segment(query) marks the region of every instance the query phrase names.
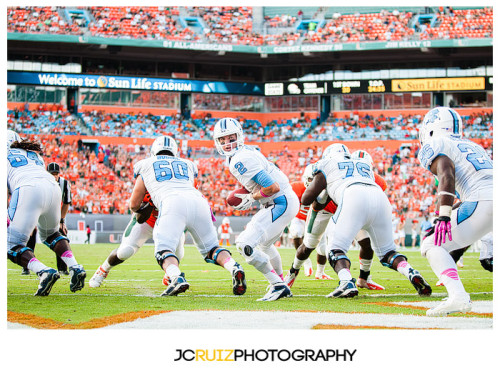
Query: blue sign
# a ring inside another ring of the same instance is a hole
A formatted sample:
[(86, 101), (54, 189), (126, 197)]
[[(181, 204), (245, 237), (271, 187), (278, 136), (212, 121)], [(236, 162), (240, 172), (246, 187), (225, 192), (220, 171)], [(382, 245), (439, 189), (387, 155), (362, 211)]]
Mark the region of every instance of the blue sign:
[(44, 85), (49, 86), (113, 89), (144, 90), (174, 92), (207, 93), (237, 94), (258, 95), (264, 95), (263, 84), (253, 83), (217, 82), (177, 79), (165, 79), (145, 77), (132, 77), (78, 74), (54, 73), (20, 72), (8, 71), (7, 76), (7, 80), (8, 84)]

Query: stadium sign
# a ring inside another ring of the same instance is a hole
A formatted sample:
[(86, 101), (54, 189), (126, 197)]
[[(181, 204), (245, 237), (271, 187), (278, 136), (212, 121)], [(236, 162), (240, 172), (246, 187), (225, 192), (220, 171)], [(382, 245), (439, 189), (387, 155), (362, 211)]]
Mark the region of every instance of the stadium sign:
[(476, 90), (485, 90), (485, 77), (462, 77), (460, 78), (436, 78), (414, 79), (402, 79), (392, 80), (392, 92), (420, 92), (443, 91), (453, 91)]
[(176, 79), (166, 79), (143, 77), (133, 77), (115, 76), (56, 73), (18, 72), (12, 71), (8, 71), (7, 76), (7, 83), (12, 84), (42, 85), (49, 86), (74, 87), (91, 88), (145, 90), (174, 92), (211, 93), (234, 94), (260, 95), (264, 95), (263, 85), (258, 83), (213, 82), (207, 81)]
[(264, 84), (264, 96), (311, 95), (334, 94), (348, 94), (385, 93), (423, 92), (444, 91), (463, 91), (486, 90), (492, 90), (493, 82), (491, 77), (463, 77), (459, 78), (429, 78), (407, 79), (401, 79), (349, 80), (324, 81), (312, 82), (277, 82)]
[(192, 42), (165, 40), (153, 40), (122, 38), (115, 38), (88, 36), (58, 35), (46, 34), (34, 34), (14, 32), (7, 32), (7, 40), (14, 40), (58, 42), (81, 44), (125, 46), (156, 48), (230, 52), (256, 54), (277, 54), (352, 51), (400, 49), (445, 48), (454, 48), (493, 46), (493, 38), (464, 39), (409, 41), (392, 41), (327, 43), (272, 46), (256, 46)]

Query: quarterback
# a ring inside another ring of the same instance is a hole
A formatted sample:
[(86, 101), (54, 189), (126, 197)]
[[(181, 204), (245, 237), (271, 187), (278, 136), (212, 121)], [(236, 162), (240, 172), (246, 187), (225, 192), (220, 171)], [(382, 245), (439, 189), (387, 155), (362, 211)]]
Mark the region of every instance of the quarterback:
[(284, 229), (296, 215), (299, 209), (299, 201), (292, 188), (286, 175), (273, 164), (266, 159), (259, 151), (244, 145), (244, 140), (242, 128), (239, 122), (232, 118), (223, 118), (217, 122), (214, 128), (214, 141), (219, 154), (226, 156), (230, 172), (250, 194), (240, 194), (242, 202), (234, 208), (241, 210), (248, 210), (256, 200), (262, 205), (258, 213), (253, 216), (246, 228), (238, 237), (236, 241), (236, 247), (249, 264), (253, 266), (264, 275), (270, 285), (267, 293), (259, 300), (270, 301), (292, 296), (290, 289), (283, 281), (281, 257), (274, 244), (280, 237)]

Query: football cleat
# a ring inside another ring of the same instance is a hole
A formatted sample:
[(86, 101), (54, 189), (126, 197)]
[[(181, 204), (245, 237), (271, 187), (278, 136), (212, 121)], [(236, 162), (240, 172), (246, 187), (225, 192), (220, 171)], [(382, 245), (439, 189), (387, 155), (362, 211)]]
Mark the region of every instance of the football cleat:
[(290, 288), (291, 288), (294, 282), (298, 275), (299, 271), (300, 270), (297, 270), (292, 267), (291, 267), (284, 279), (284, 283)]
[(410, 268), (409, 275), (409, 279), (412, 284), (420, 296), (429, 296), (432, 294), (432, 290), (431, 286), (427, 283), (421, 274), (416, 270), (412, 268)]
[(470, 312), (472, 308), (472, 303), (471, 303), (469, 294), (465, 293), (452, 297), (447, 298), (441, 303), (437, 307), (430, 309), (426, 312), (426, 316), (435, 317), (447, 316), (448, 314), (460, 312), (463, 313)]
[(84, 286), (84, 282), (86, 277), (86, 273), (82, 265), (79, 264), (69, 267), (70, 283), (70, 290), (71, 292), (75, 292), (81, 290)]
[(304, 270), (304, 275), (307, 277), (311, 276), (313, 273), (312, 261), (311, 261), (309, 257), (308, 260), (307, 258), (303, 264)]
[(277, 284), (268, 286), (268, 290), (266, 294), (265, 294), (263, 298), (257, 299), (257, 301), (274, 301), (283, 298), (291, 297), (293, 296), (289, 287), (284, 283), (281, 283)]
[(325, 273), (320, 273), (316, 272), (315, 277), (315, 279), (324, 280), (331, 280), (334, 279)]
[(356, 287), (355, 280), (353, 277), (351, 280), (345, 281), (339, 281), (339, 286), (331, 293), (326, 296), (328, 298), (348, 298), (353, 297), (358, 295), (358, 290)]
[(235, 295), (241, 295), (245, 294), (246, 290), (246, 286), (245, 273), (242, 267), (237, 263), (236, 263), (232, 271), (233, 293)]
[(34, 295), (37, 296), (48, 296), (54, 284), (60, 277), (56, 270), (51, 268), (47, 268), (37, 273), (40, 280), (39, 284), (38, 289)]
[(162, 280), (162, 284), (165, 286), (169, 286), (170, 282), (170, 278), (166, 275), (168, 274), (165, 274)]
[(385, 290), (385, 288), (381, 285), (377, 283), (372, 280), (371, 275), (369, 275), (367, 279), (358, 278), (356, 282), (356, 286), (360, 288), (365, 288), (371, 290)]
[(189, 289), (190, 284), (186, 281), (184, 273), (181, 273), (174, 281), (170, 283), (168, 287), (161, 295), (162, 296), (175, 296), (179, 294), (184, 292)]
[(69, 274), (68, 270), (58, 270), (59, 274), (63, 275), (67, 275), (65, 276), (69, 275)]
[(24, 268), (23, 266), (23, 269), (21, 273), (21, 275), (30, 275), (30, 270), (28, 268)]
[(89, 281), (89, 287), (94, 288), (100, 287), (105, 278), (107, 277), (108, 273), (100, 266)]

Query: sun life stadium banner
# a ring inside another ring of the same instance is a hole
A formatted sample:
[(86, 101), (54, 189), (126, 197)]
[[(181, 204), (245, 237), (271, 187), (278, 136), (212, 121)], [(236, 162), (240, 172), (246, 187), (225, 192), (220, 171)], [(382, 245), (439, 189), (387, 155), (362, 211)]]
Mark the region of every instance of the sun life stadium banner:
[(21, 72), (8, 71), (7, 76), (7, 80), (8, 84), (36, 85), (70, 87), (95, 88), (108, 89), (127, 89), (159, 91), (180, 92), (205, 93), (239, 94), (254, 95), (264, 95), (263, 84), (191, 80), (154, 78), (146, 77), (133, 77), (77, 74), (57, 73)]

